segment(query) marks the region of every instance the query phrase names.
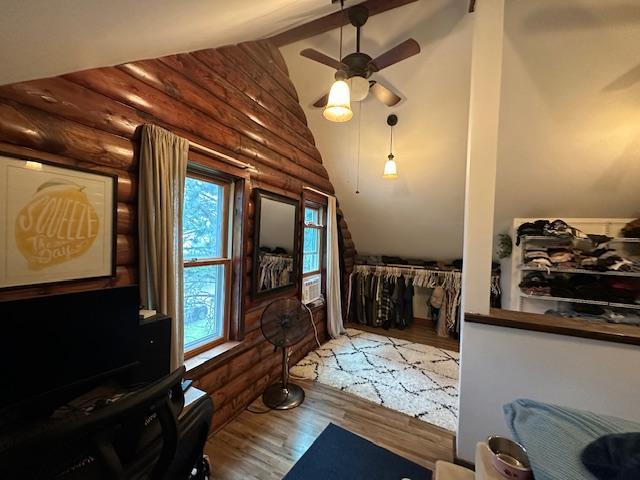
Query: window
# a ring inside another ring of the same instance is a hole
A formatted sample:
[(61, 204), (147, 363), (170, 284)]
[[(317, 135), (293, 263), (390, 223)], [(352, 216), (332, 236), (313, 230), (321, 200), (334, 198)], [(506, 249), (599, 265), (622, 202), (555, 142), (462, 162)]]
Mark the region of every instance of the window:
[(228, 337), (229, 323), (229, 289), (231, 277), (231, 260), (229, 236), (229, 214), (231, 207), (231, 184), (206, 176), (189, 172), (185, 184), (183, 220), (184, 294), (184, 351), (191, 355), (225, 341)]
[(308, 304), (321, 299), (324, 289), (323, 277), (324, 259), (324, 248), (323, 244), (324, 240), (324, 210), (321, 205), (311, 202), (307, 202), (304, 213), (303, 255), (302, 270), (303, 275), (302, 282), (302, 299), (303, 303)]
[(320, 207), (316, 208), (307, 206), (305, 207), (304, 224), (303, 267), (303, 277), (307, 277), (313, 275), (320, 275), (322, 268), (322, 254), (323, 256), (322, 245), (323, 230), (322, 219), (322, 210)]

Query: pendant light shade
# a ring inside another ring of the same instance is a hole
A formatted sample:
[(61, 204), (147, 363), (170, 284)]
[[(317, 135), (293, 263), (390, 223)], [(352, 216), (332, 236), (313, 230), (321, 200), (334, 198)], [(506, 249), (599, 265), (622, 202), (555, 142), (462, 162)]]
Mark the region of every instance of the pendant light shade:
[(386, 160), (384, 167), (383, 178), (387, 178), (389, 179), (398, 177), (397, 166), (393, 154), (389, 154), (387, 162)]
[(369, 82), (366, 78), (359, 76), (354, 76), (348, 79), (350, 91), (351, 100), (358, 102), (364, 100), (368, 95), (370, 86)]
[(323, 112), (323, 115), (327, 120), (335, 122), (345, 122), (349, 120), (354, 116), (350, 106), (350, 93), (348, 84), (343, 80), (336, 80), (330, 90), (327, 104)]
[(398, 119), (396, 115), (393, 114), (388, 116), (387, 123), (390, 128), (390, 152), (384, 166), (383, 174), (383, 178), (388, 179), (398, 178), (397, 165), (394, 156), (392, 152), (393, 148), (393, 128), (397, 123)]

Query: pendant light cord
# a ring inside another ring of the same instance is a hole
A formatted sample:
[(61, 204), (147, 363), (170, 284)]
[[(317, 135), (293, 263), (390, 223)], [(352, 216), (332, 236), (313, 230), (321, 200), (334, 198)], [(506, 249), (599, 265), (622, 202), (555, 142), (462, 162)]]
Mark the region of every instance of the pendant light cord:
[(391, 126), (390, 129), (390, 153), (392, 156), (393, 152), (393, 126)]
[[(342, 54), (343, 34), (343, 29), (342, 20), (341, 22), (340, 30), (339, 55), (338, 59), (341, 63), (342, 59)], [(341, 15), (344, 20), (344, 0), (341, 0)]]
[(358, 104), (358, 130), (357, 153), (357, 160), (356, 183), (356, 194), (359, 194), (359, 184), (360, 162), (361, 137), (361, 122), (362, 114), (361, 116), (362, 106), (362, 100)]

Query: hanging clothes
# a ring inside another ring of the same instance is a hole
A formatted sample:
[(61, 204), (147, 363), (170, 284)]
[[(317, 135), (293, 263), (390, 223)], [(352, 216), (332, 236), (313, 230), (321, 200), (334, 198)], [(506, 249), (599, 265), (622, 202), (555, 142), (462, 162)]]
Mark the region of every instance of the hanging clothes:
[(404, 304), (405, 326), (409, 326), (413, 323), (414, 313), (413, 306), (414, 292), (413, 279), (409, 278), (405, 289), (404, 296)]
[[(458, 333), (460, 329), (462, 276), (459, 270), (444, 270), (432, 268), (409, 266), (361, 265), (356, 265), (351, 277), (352, 291), (355, 285), (356, 292), (350, 303), (350, 309), (354, 312), (352, 317), (360, 323), (375, 326), (405, 328), (410, 325), (413, 319), (413, 299), (416, 287), (431, 289), (436, 293), (437, 307), (428, 303), (427, 310), (438, 326), (437, 330), (440, 335), (445, 336)], [(494, 273), (491, 279), (491, 292), (495, 297), (500, 297), (500, 274)], [(371, 277), (367, 284), (367, 277)]]
[(405, 305), (405, 281), (404, 276), (401, 275), (396, 281), (396, 283), (392, 298), (394, 306), (394, 311), (393, 326), (397, 328), (403, 329), (407, 326), (406, 323), (404, 307)]
[(263, 291), (290, 285), (293, 272), (293, 257), (289, 255), (285, 255), (266, 253), (259, 253), (258, 284), (258, 291)]
[(392, 297), (394, 286), (390, 279), (382, 278), (383, 285), (379, 305), (378, 319), (379, 323), (384, 329), (388, 329), (391, 327), (393, 312)]

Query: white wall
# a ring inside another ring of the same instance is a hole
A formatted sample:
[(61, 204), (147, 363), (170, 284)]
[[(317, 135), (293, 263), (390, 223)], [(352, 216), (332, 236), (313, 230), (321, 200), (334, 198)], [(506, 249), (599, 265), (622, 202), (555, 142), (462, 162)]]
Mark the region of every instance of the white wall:
[(31, 0), (27, 1), (3, 1), (0, 19), (0, 85), (76, 71), (200, 49), (267, 37), (335, 11), (335, 7), (325, 0), (235, 0), (231, 2), (216, 0), (107, 0)]
[(502, 406), (518, 398), (527, 398), (632, 420), (640, 422), (640, 405), (638, 401), (640, 394), (640, 349), (635, 346), (469, 323), (464, 326), (463, 360), (461, 375), (465, 380), (461, 385), (459, 430), (457, 435), (458, 443), (458, 457), (473, 462), (475, 445), (491, 434), (510, 435), (502, 413)]
[[(640, 58), (637, 47), (640, 41), (640, 4), (621, 0), (549, 0), (521, 1), (511, 0), (506, 3), (504, 51), (495, 206), (495, 233), (505, 232), (514, 217), (634, 217), (640, 215), (640, 160)], [(463, 326), (458, 444), (458, 457), (473, 461), (475, 444), (493, 433), (509, 434), (501, 406), (518, 398), (528, 398), (640, 421), (640, 407), (636, 399), (640, 393), (640, 351), (637, 347), (470, 323)]]
[(495, 233), (506, 232), (514, 217), (640, 217), (640, 78), (640, 3), (626, 0), (537, 0), (507, 2), (505, 21), (505, 37), (496, 198)]
[[(471, 34), (467, 0), (422, 0), (415, 3), (372, 17), (362, 30), (362, 50), (374, 57), (410, 37), (415, 38), (423, 49), (419, 55), (373, 75), (395, 89), (405, 100), (391, 109), (368, 97), (362, 104), (359, 196), (355, 194), (357, 170), (358, 104), (353, 104), (354, 118), (346, 124), (336, 124), (324, 120), (320, 110), (310, 106), (331, 86), (334, 70), (299, 56), (301, 49), (312, 47), (334, 57), (338, 56), (338, 30), (287, 46), (282, 49), (313, 133), (333, 183), (359, 253), (397, 255), (408, 257), (447, 260), (462, 257), (464, 185), (468, 111)], [(389, 149), (389, 130), (385, 117), (396, 112), (400, 121), (394, 131), (394, 152), (398, 163), (399, 179), (382, 180), (382, 171)], [(344, 29), (345, 51), (354, 51), (355, 28), (349, 26)]]

